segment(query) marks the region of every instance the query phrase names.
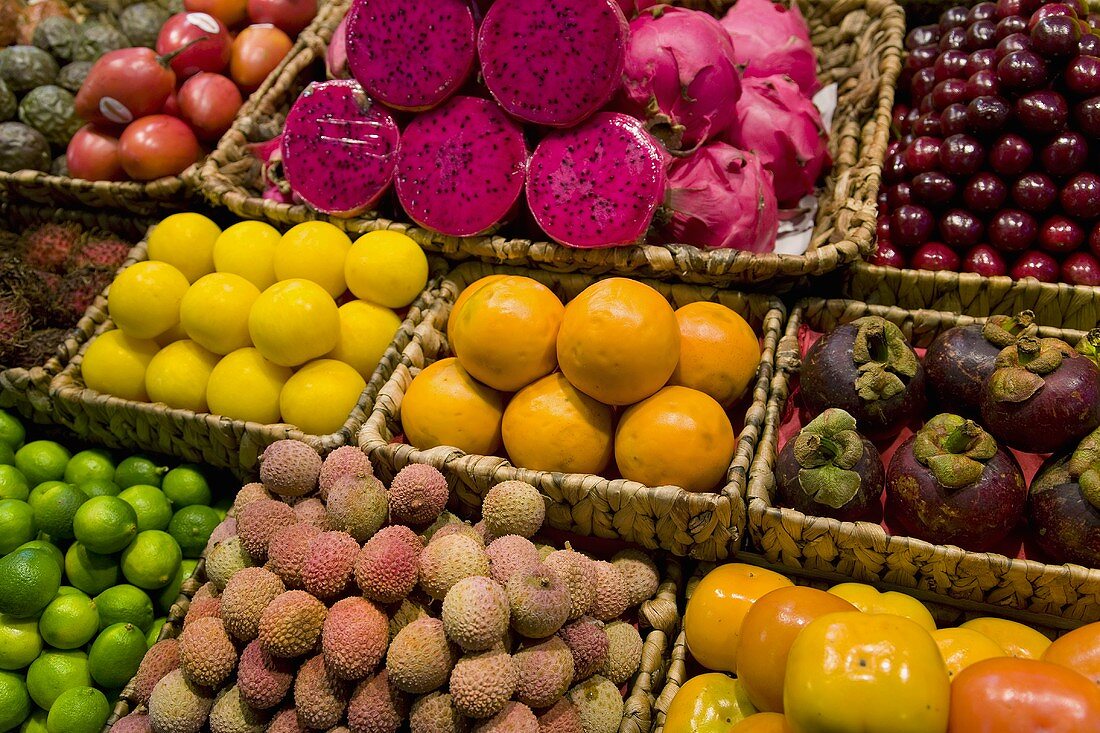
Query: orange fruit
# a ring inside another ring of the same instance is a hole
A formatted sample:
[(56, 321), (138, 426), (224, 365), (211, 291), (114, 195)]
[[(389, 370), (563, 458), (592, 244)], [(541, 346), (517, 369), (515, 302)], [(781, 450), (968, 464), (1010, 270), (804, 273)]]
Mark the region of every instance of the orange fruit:
[(706, 669), (736, 673), (744, 619), (755, 602), (773, 590), (794, 585), (789, 579), (773, 571), (741, 563), (728, 563), (716, 567), (700, 580), (689, 599), (684, 616), (684, 631), (688, 648), (694, 658)]
[(504, 447), (514, 465), (535, 470), (593, 474), (600, 473), (606, 468), (611, 459), (614, 415), (611, 408), (589, 397), (572, 386), (561, 373), (553, 373), (525, 387), (512, 398), (504, 412), (502, 430)]
[(502, 394), (476, 381), (461, 365), (456, 358), (445, 358), (425, 367), (411, 382), (402, 401), (401, 419), (405, 437), (411, 445), (424, 449), (440, 446), (452, 446), (470, 454), (491, 455), (500, 449), (504, 398)]
[(1100, 622), (1095, 622), (1074, 630), (1055, 640), (1042, 655), (1042, 660), (1072, 669), (1100, 685)]
[(783, 688), (788, 654), (795, 638), (804, 627), (817, 618), (829, 613), (857, 610), (851, 603), (834, 595), (809, 587), (793, 586), (778, 588), (764, 595), (749, 609), (742, 622), (740, 644), (737, 656), (737, 674), (754, 706), (761, 711), (783, 712)]
[(475, 378), (492, 388), (507, 392), (514, 392), (553, 371), (557, 365), (556, 342), (564, 308), (556, 295), (544, 285), (530, 278), (518, 276), (507, 276), (482, 286), (468, 298), (450, 324), (449, 339), (453, 352), (463, 367)]
[(742, 396), (755, 378), (761, 355), (759, 340), (749, 324), (735, 311), (718, 303), (700, 301), (682, 306), (675, 313), (681, 337), (680, 358), (668, 383), (693, 388), (711, 396), (724, 407), (729, 408)]
[(615, 434), (615, 460), (623, 477), (650, 486), (673, 485), (694, 492), (710, 492), (723, 481), (734, 454), (736, 439), (731, 423), (720, 405), (712, 398), (698, 391), (684, 387), (669, 386), (626, 410), (623, 414)]
[(1039, 659), (1051, 644), (1051, 640), (1036, 630), (1023, 624), (1005, 619), (990, 617), (979, 617), (963, 623), (960, 627), (980, 632), (991, 639), (1001, 647), (1007, 655), (1020, 658)]
[(955, 675), (971, 665), (984, 659), (1007, 656), (1003, 649), (994, 641), (980, 632), (965, 628), (945, 628), (931, 632), (947, 668), (949, 677), (953, 679)]
[(648, 285), (623, 278), (610, 278), (591, 285), (567, 304), (557, 340), (557, 360), (566, 378), (581, 391), (605, 404), (630, 405), (651, 396), (664, 386), (675, 369), (680, 354), (680, 335), (674, 311), (664, 297)]
[(761, 712), (744, 719), (729, 729), (729, 733), (793, 733), (784, 715), (773, 712)]
[(452, 333), (454, 323), (458, 314), (470, 297), (486, 285), (508, 277), (507, 275), (499, 274), (495, 274), (481, 278), (466, 286), (455, 300), (448, 318), (447, 329), (448, 334)]

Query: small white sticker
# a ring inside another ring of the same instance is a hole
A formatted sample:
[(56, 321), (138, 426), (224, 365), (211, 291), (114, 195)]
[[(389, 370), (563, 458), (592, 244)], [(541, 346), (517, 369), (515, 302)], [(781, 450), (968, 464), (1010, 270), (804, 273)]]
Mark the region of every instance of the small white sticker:
[(187, 15), (187, 19), (189, 23), (208, 33), (215, 34), (219, 33), (220, 29), (218, 21), (209, 14), (198, 12), (194, 12)]
[(106, 96), (100, 99), (99, 106), (100, 113), (110, 121), (117, 124), (128, 124), (134, 119), (133, 115), (129, 109), (123, 104), (110, 96)]

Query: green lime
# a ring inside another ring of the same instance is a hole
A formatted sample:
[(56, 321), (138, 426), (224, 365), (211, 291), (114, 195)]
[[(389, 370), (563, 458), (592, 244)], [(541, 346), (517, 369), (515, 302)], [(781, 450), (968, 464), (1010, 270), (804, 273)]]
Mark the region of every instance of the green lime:
[(108, 452), (98, 449), (88, 449), (76, 453), (67, 463), (64, 474), (64, 480), (73, 484), (78, 484), (90, 479), (100, 479), (113, 480), (115, 471), (114, 464)]
[(184, 580), (192, 576), (198, 564), (198, 559), (194, 558), (186, 558), (181, 561), (182, 575), (181, 580)]
[(24, 668), (36, 659), (42, 651), (43, 640), (38, 631), (37, 622), (33, 619), (19, 619), (0, 613), (0, 669), (7, 670), (18, 670)]
[(176, 512), (169, 523), (168, 532), (178, 543), (184, 556), (188, 558), (198, 558), (203, 551), (210, 536), (214, 529), (221, 521), (216, 511), (210, 507), (194, 505), (184, 507)]
[(141, 589), (129, 584), (121, 584), (107, 589), (94, 598), (99, 617), (99, 631), (118, 623), (130, 623), (145, 631), (152, 625), (154, 612), (152, 601), (147, 593)]
[(21, 447), (25, 438), (25, 431), (21, 423), (17, 417), (3, 410), (0, 410), (0, 441), (6, 444), (14, 450), (16, 450)]
[(179, 598), (185, 573), (182, 561), (172, 580), (160, 589), (156, 591), (155, 599), (157, 607), (160, 611), (167, 614), (171, 612), (172, 605), (176, 603)]
[(30, 492), (26, 501), (34, 508), (38, 505), (44, 495), (54, 488), (61, 486), (69, 486), (65, 482), (57, 480), (52, 480), (36, 484)]
[(118, 497), (132, 506), (137, 516), (138, 531), (155, 530), (163, 530), (167, 528), (172, 516), (171, 504), (163, 492), (154, 486), (142, 484), (123, 489)]
[(20, 545), (17, 550), (29, 549), (33, 549), (46, 552), (52, 557), (61, 571), (64, 571), (64, 558), (59, 548), (51, 542), (44, 540), (33, 540)]
[(147, 645), (151, 647), (158, 641), (161, 630), (167, 621), (167, 617), (162, 616), (154, 620), (146, 636)]
[(115, 496), (99, 496), (87, 500), (76, 512), (73, 523), (73, 531), (76, 539), (86, 545), (91, 551), (103, 554), (108, 554), (121, 551), (138, 533), (137, 515), (133, 507), (122, 499)]
[(14, 499), (0, 499), (0, 555), (6, 554), (13, 551), (21, 545), (32, 540), (36, 535), (36, 529), (33, 509), (26, 502)]
[(0, 441), (0, 465), (7, 465), (15, 467), (15, 451), (6, 443)]
[(122, 688), (135, 674), (148, 647), (144, 632), (131, 623), (120, 623), (109, 626), (100, 633), (91, 646), (88, 655), (89, 671), (97, 685), (106, 689)]
[(98, 733), (106, 723), (110, 713), (110, 707), (106, 696), (99, 690), (92, 687), (80, 687), (67, 690), (61, 694), (50, 709), (47, 718), (47, 733)]
[(59, 586), (57, 596), (70, 595), (78, 595), (85, 598), (91, 598), (86, 593), (74, 587), (66, 585)]
[(61, 572), (53, 557), (46, 550), (36, 549), (19, 549), (0, 559), (0, 612), (22, 618), (35, 616), (53, 599), (60, 585)]
[(99, 630), (100, 626), (96, 603), (83, 594), (58, 595), (45, 609), (39, 619), (38, 628), (42, 638), (49, 646), (61, 649), (76, 649), (89, 642)]
[(139, 533), (121, 555), (121, 566), (123, 574), (129, 582), (141, 588), (150, 589), (161, 588), (170, 583), (179, 571), (182, 556), (179, 546), (171, 536), (165, 532), (157, 530), (147, 530)]
[(88, 657), (84, 652), (76, 650), (61, 651), (57, 650), (46, 650), (29, 667), (26, 674), (26, 684), (31, 697), (40, 708), (48, 710), (61, 693), (68, 689), (91, 685), (92, 681), (88, 668)]
[(31, 699), (28, 693), (28, 686), (21, 675), (10, 672), (0, 672), (0, 730), (7, 731), (16, 728), (31, 714)]
[(77, 488), (90, 498), (98, 496), (116, 496), (121, 492), (121, 488), (110, 479), (94, 478), (85, 480), (77, 484)]
[(34, 518), (39, 530), (54, 539), (73, 539), (73, 524), (76, 513), (89, 498), (72, 484), (61, 483), (49, 488), (38, 499), (34, 506)]
[(184, 507), (194, 505), (209, 505), (212, 499), (212, 494), (208, 481), (199, 466), (192, 464), (185, 464), (171, 470), (164, 476), (161, 487), (168, 498), (176, 507)]
[(18, 733), (48, 733), (47, 724), (48, 711), (35, 707), (32, 713), (23, 723), (20, 727)]
[(81, 542), (73, 542), (65, 556), (65, 571), (69, 583), (83, 592), (94, 595), (116, 584), (119, 576), (119, 564), (117, 555), (103, 555), (89, 551)]
[(26, 444), (15, 453), (15, 464), (32, 485), (51, 480), (61, 480), (64, 476), (66, 466), (71, 456), (68, 450), (56, 442), (43, 440), (39, 440)]
[(9, 499), (27, 500), (29, 496), (30, 490), (29, 484), (24, 476), (18, 469), (11, 465), (0, 465), (0, 498)]
[(168, 469), (164, 466), (160, 466), (149, 457), (137, 455), (122, 460), (115, 469), (114, 481), (123, 489), (138, 485), (149, 485), (160, 488), (162, 478)]

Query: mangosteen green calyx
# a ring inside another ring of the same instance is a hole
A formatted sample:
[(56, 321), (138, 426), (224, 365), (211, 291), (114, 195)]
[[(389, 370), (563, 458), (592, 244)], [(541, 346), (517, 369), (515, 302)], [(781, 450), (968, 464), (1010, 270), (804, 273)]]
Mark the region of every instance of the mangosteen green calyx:
[(868, 316), (840, 326), (823, 336), (811, 347), (804, 360), (800, 380), (804, 402), (811, 412), (820, 413), (831, 407), (841, 408), (854, 417), (864, 435), (875, 441), (894, 436), (909, 422), (923, 412), (925, 404), (925, 377), (923, 368), (898, 326), (878, 316)]
[(1091, 360), (1100, 367), (1100, 328), (1094, 328), (1085, 334), (1076, 345), (1075, 350), (1080, 354)]
[(1050, 453), (1068, 448), (1100, 425), (1100, 370), (1094, 362), (1082, 356), (1061, 339), (1026, 336), (1002, 351), (995, 360), (996, 368), (983, 385), (981, 412), (983, 424), (1000, 441), (1015, 449), (1038, 453)]
[(1100, 429), (1087, 436), (1071, 454), (1053, 457), (1046, 462), (1032, 482), (1029, 499), (1032, 534), (1039, 546), (1056, 561), (1077, 563), (1091, 568), (1100, 567)]
[(953, 327), (938, 335), (925, 354), (924, 364), (929, 386), (940, 404), (962, 414), (978, 415), (983, 383), (994, 370), (996, 357), (1005, 348), (1011, 345), (1022, 336), (1036, 334), (1033, 311), (1026, 310), (1015, 316), (999, 315), (991, 316), (985, 322)]
[(778, 495), (781, 503), (808, 515), (832, 517), (844, 521), (851, 521), (861, 516), (878, 501), (883, 489), (885, 473), (881, 458), (875, 446), (858, 432), (856, 419), (842, 409), (830, 408), (809, 422), (794, 439), (788, 441), (778, 458), (776, 470)]
[(897, 520), (911, 536), (937, 544), (949, 544), (976, 551), (987, 550), (1005, 537), (1022, 519), (1027, 499), (1027, 487), (1021, 470), (1014, 457), (974, 421), (952, 414), (944, 413), (934, 417), (896, 450), (886, 474), (887, 515)]

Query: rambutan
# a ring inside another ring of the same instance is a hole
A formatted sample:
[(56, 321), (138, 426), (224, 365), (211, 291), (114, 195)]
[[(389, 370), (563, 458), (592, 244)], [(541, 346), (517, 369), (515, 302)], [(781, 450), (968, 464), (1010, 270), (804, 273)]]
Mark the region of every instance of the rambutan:
[(49, 322), (52, 327), (71, 327), (75, 325), (95, 299), (113, 280), (113, 272), (106, 269), (83, 267), (69, 272), (62, 278), (51, 308)]
[(23, 261), (31, 267), (61, 274), (65, 272), (65, 266), (79, 241), (82, 233), (81, 226), (73, 221), (63, 223), (46, 223), (28, 229), (23, 233), (21, 251)]
[(74, 269), (87, 267), (107, 269), (113, 271), (122, 265), (133, 245), (107, 232), (94, 231), (88, 234), (74, 251), (69, 266)]
[(28, 267), (17, 254), (10, 252), (0, 252), (0, 283), (26, 300), (31, 310), (32, 326), (46, 326), (48, 319), (48, 315), (52, 307), (52, 302), (56, 297), (62, 279), (58, 275), (41, 271)]
[(13, 362), (14, 358), (22, 351), (29, 335), (32, 320), (30, 307), (25, 298), (8, 288), (3, 288), (0, 292), (0, 364), (8, 366), (17, 366)]
[(54, 328), (47, 328), (28, 333), (18, 351), (13, 357), (11, 367), (30, 368), (36, 366), (42, 366), (56, 354), (59, 346), (65, 339), (68, 333), (68, 329)]

